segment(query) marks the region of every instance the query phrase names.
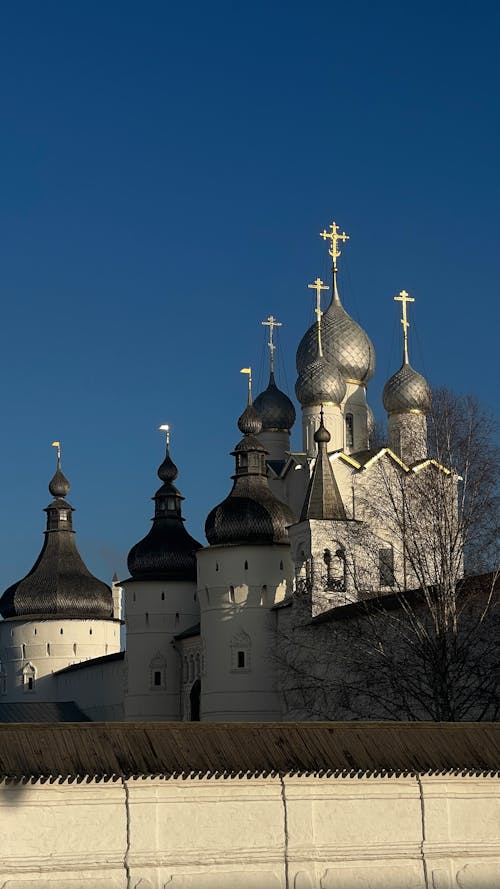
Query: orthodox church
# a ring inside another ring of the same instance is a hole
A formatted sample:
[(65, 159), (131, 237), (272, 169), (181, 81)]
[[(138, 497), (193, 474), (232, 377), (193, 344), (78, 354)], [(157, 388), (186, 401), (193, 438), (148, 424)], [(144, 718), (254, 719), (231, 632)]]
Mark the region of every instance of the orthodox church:
[[(283, 701), (275, 652), (282, 624), (294, 620), (296, 601), (307, 608), (311, 620), (360, 600), (418, 586), (398, 518), (400, 504), (411, 495), (412, 480), (424, 473), (450, 479), (450, 497), (454, 497), (455, 476), (427, 454), (427, 418), (431, 402), (429, 385), (409, 362), (407, 308), (413, 300), (404, 290), (395, 299), (402, 305), (403, 355), (401, 366), (385, 384), (382, 401), (388, 417), (387, 446), (372, 448), (373, 415), (367, 401), (367, 386), (375, 371), (375, 352), (368, 335), (343, 307), (337, 280), (339, 248), (349, 237), (334, 223), (320, 235), (328, 242), (332, 265), (332, 299), (323, 313), (321, 294), (328, 289), (318, 277), (309, 287), (316, 291), (316, 321), (305, 333), (297, 349), (296, 396), (301, 409), (302, 451), (290, 451), (290, 433), (297, 416), (292, 400), (276, 385), (274, 364), (276, 318), (269, 316), (270, 373), (268, 387), (253, 399), (250, 367), (242, 369), (248, 378), (247, 403), (237, 423), (240, 435), (234, 449), (235, 468), (229, 495), (209, 512), (205, 527), (207, 545), (195, 540), (186, 529), (182, 513), (182, 495), (176, 485), (178, 470), (172, 458), (166, 426), (166, 454), (157, 472), (161, 483), (154, 496), (155, 511), (150, 532), (129, 550), (129, 578), (106, 585), (91, 574), (77, 551), (68, 486), (58, 450), (57, 469), (51, 481), (44, 545), (31, 571), (2, 594), (0, 606), (0, 721), (281, 721), (290, 718)], [(126, 621), (126, 652), (120, 650), (120, 626)]]

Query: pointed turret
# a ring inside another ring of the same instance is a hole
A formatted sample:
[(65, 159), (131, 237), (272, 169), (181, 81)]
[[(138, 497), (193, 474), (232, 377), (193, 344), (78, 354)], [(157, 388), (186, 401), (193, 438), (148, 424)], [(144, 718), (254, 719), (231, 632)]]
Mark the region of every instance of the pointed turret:
[(130, 550), (128, 557), (128, 568), (133, 579), (148, 580), (196, 580), (196, 551), (202, 546), (185, 530), (181, 507), (183, 498), (180, 492), (173, 484), (178, 475), (178, 470), (170, 455), (169, 427), (161, 427), (166, 433), (166, 449), (165, 456), (157, 471), (158, 476), (163, 483), (154, 495), (155, 509), (152, 527), (148, 534)]
[(60, 443), (54, 442), (57, 449), (57, 463), (56, 470), (49, 484), (49, 490), (54, 499), (45, 509), (47, 520), (44, 545), (34, 566), (25, 577), (8, 588), (0, 599), (0, 612), (4, 618), (15, 618), (24, 616), (53, 617), (63, 617), (93, 619), (111, 618), (113, 614), (112, 589), (91, 574), (79, 554), (72, 525), (73, 508), (65, 499), (71, 487), (61, 468)]
[(314, 435), (314, 439), (317, 444), (318, 452), (300, 518), (301, 522), (313, 519), (338, 521), (346, 519), (346, 514), (340, 493), (333, 472), (328, 455), (327, 446), (331, 437), (323, 422), (323, 409), (321, 409), (320, 425)]

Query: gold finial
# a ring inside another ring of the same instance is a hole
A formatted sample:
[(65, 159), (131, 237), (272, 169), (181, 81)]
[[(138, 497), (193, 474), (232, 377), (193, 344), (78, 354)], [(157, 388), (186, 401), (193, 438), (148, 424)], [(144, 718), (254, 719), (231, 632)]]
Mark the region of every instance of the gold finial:
[(407, 319), (407, 303), (414, 302), (414, 298), (410, 297), (406, 290), (402, 290), (398, 295), (394, 297), (394, 300), (402, 303), (402, 316), (401, 323), (403, 327), (404, 349), (404, 363), (409, 363), (408, 350), (408, 329), (410, 325)]
[(330, 289), (328, 285), (324, 285), (323, 281), (318, 276), (312, 284), (308, 284), (308, 288), (311, 289), (316, 290), (316, 305), (315, 312), (317, 320), (317, 327), (318, 341), (319, 355), (322, 356), (321, 329), (321, 318), (322, 314), (321, 305), (321, 291)]
[(333, 272), (337, 273), (337, 260), (340, 256), (341, 252), (338, 248), (338, 241), (345, 242), (351, 238), (344, 232), (340, 233), (340, 229), (336, 223), (332, 222), (330, 225), (331, 232), (327, 232), (326, 229), (321, 232), (320, 235), (326, 242), (327, 238), (331, 243), (328, 250), (329, 254), (332, 258)]
[(252, 383), (252, 371), (250, 367), (240, 369), (240, 373), (248, 375), (248, 404), (251, 405), (252, 403), (252, 393), (251, 389)]
[(161, 431), (165, 433), (166, 443), (167, 448), (169, 448), (170, 440), (170, 426), (167, 424), (163, 424), (158, 427), (160, 432)]
[(270, 351), (270, 369), (271, 373), (274, 373), (274, 352), (276, 347), (273, 341), (273, 335), (274, 327), (281, 327), (282, 323), (276, 320), (273, 315), (269, 315), (266, 321), (262, 321), (261, 324), (270, 328), (269, 340), (268, 344)]
[(57, 458), (58, 466), (60, 465), (61, 459), (61, 446), (59, 441), (54, 441), (51, 446), (57, 448)]

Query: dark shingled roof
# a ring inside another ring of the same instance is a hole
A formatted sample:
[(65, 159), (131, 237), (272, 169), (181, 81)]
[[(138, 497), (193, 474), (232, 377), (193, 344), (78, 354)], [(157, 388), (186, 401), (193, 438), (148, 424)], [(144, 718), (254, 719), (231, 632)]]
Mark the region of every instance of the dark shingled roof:
[(309, 774), (348, 776), (397, 774), (500, 774), (500, 723), (414, 723), (347, 722), (339, 723), (97, 723), (0, 726), (0, 777), (20, 780), (116, 778), (138, 776), (248, 776), (286, 774)]
[(200, 623), (196, 623), (198, 624), (193, 625), (182, 632), (178, 634), (174, 637), (175, 641), (180, 641), (184, 639), (191, 638), (195, 637), (200, 635)]
[(41, 702), (32, 700), (24, 702), (0, 703), (0, 723), (47, 723), (52, 724), (56, 722), (67, 723), (88, 722), (89, 718), (81, 711), (74, 701), (58, 702)]
[(323, 423), (323, 411), (321, 411), (321, 422), (313, 437), (318, 447), (317, 456), (304, 502), (300, 518), (301, 523), (310, 519), (325, 520), (346, 520), (346, 515), (343, 503), (327, 452), (327, 445), (330, 440), (330, 435)]
[(59, 670), (54, 671), (54, 675), (60, 675), (69, 672), (73, 672), (96, 665), (101, 665), (109, 662), (118, 661), (123, 661), (125, 656), (125, 651), (120, 651), (105, 655), (94, 658), (87, 659), (70, 665)]

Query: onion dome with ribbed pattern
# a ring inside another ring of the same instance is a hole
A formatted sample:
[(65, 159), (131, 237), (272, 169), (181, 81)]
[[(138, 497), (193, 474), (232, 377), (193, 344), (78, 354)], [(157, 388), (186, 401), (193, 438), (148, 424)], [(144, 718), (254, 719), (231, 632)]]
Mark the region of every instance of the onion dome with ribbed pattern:
[[(233, 487), (227, 498), (209, 513), (205, 526), (206, 537), (210, 545), (223, 545), (288, 543), (287, 527), (297, 520), (287, 505), (278, 500), (270, 490), (267, 477), (266, 456), (267, 452), (260, 442), (251, 432), (247, 432), (232, 453), (236, 460), (236, 470), (233, 476)], [(240, 430), (249, 428), (251, 423), (243, 423), (238, 422)], [(249, 393), (249, 404), (243, 416), (252, 408), (251, 397)]]
[(382, 398), (384, 407), (388, 414), (411, 412), (418, 411), (425, 414), (429, 412), (431, 404), (431, 394), (429, 385), (423, 376), (412, 368), (408, 361), (404, 361), (401, 367), (385, 384)]
[(323, 318), (321, 323), (317, 322), (314, 326), (315, 330), (315, 344), (310, 353), (310, 360), (302, 366), (295, 387), (296, 396), (302, 407), (331, 403), (340, 404), (346, 393), (346, 384), (335, 361), (327, 358), (322, 349), (323, 335)]
[(77, 549), (72, 524), (72, 507), (64, 498), (71, 487), (61, 470), (60, 457), (58, 456), (57, 469), (48, 487), (54, 499), (45, 510), (47, 519), (44, 544), (35, 565), (25, 577), (8, 588), (0, 599), (0, 614), (7, 619), (34, 617), (46, 619), (74, 618), (85, 619), (109, 619), (113, 617), (113, 601), (110, 587), (92, 575), (83, 561)]
[[(344, 380), (366, 385), (375, 372), (375, 350), (367, 334), (361, 327), (345, 310), (339, 296), (336, 283), (336, 274), (334, 273), (334, 287), (332, 300), (323, 315), (321, 323), (323, 352), (325, 357), (336, 364)], [(299, 378), (305, 368), (313, 359), (316, 348), (316, 323), (314, 323), (304, 335), (297, 349), (296, 362)]]
[(178, 469), (170, 457), (168, 440), (165, 457), (158, 470), (158, 476), (163, 483), (154, 496), (155, 506), (155, 514), (150, 532), (130, 550), (127, 562), (131, 578), (137, 580), (196, 581), (196, 551), (201, 548), (201, 544), (188, 534), (185, 528), (181, 508), (183, 497), (173, 483), (178, 474)]
[(288, 396), (277, 387), (273, 371), (271, 371), (268, 385), (266, 389), (257, 396), (254, 402), (255, 409), (261, 418), (263, 431), (285, 431), (290, 432), (296, 418), (296, 413), (294, 405)]

